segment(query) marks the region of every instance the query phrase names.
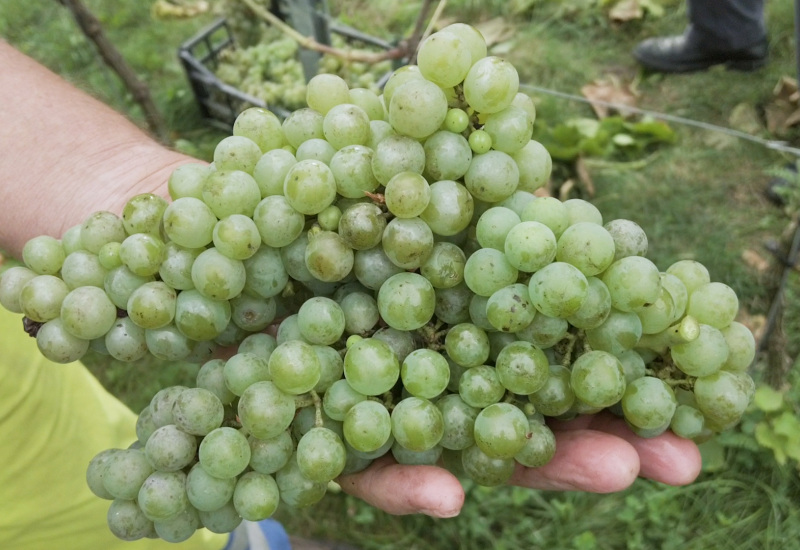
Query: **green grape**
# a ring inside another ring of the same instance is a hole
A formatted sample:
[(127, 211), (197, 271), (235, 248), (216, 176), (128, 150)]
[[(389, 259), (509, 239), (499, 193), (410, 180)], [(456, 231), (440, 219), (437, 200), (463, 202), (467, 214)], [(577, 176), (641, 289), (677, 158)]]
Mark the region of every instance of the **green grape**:
[(370, 129), (369, 120), (369, 115), (359, 106), (346, 102), (334, 106), (326, 113), (323, 122), (323, 133), (326, 139), (336, 151), (350, 145), (364, 145), (368, 142)]
[(331, 159), (329, 165), (336, 181), (337, 193), (343, 197), (356, 199), (364, 197), (366, 192), (374, 192), (380, 184), (373, 172), (372, 165), (374, 154), (373, 149), (360, 145), (349, 145), (338, 150)]
[(376, 401), (364, 400), (353, 405), (344, 416), (343, 423), (343, 431), (346, 443), (354, 449), (363, 453), (371, 453), (384, 447), (391, 439), (391, 420), (389, 412), (384, 405)]
[(668, 329), (674, 320), (680, 316), (675, 313), (675, 305), (672, 298), (672, 294), (663, 286), (663, 276), (662, 278), (662, 285), (659, 292), (659, 296), (656, 301), (641, 308), (637, 312), (642, 324), (642, 332), (645, 334), (656, 334)]
[(385, 120), (385, 110), (381, 100), (375, 92), (367, 88), (360, 88), (356, 87), (350, 89), (349, 94), (350, 98), (348, 102), (361, 108), (368, 116), (370, 121), (377, 120)]
[(181, 470), (187, 466), (194, 460), (197, 449), (197, 442), (195, 437), (181, 430), (174, 425), (167, 425), (156, 429), (148, 439), (145, 448), (145, 454), (148, 460), (155, 470), (166, 472), (173, 472)]
[(563, 202), (553, 197), (538, 197), (527, 205), (520, 216), (522, 221), (537, 221), (549, 227), (557, 240), (570, 224), (567, 208)]
[(400, 330), (412, 330), (422, 327), (432, 318), (435, 307), (435, 292), (429, 281), (419, 274), (408, 272), (401, 272), (388, 278), (380, 288), (377, 297), (378, 307), (382, 318), (390, 327)]
[(211, 248), (204, 251), (198, 255), (192, 266), (191, 275), (196, 290), (204, 296), (216, 300), (229, 300), (239, 295), (245, 287), (246, 271), (245, 266), (242, 261), (226, 257), (215, 248)]
[(154, 356), (164, 361), (177, 361), (187, 359), (192, 352), (193, 342), (178, 330), (175, 325), (170, 324), (157, 329), (145, 329), (145, 340), (149, 352)]
[(662, 289), (669, 293), (671, 299), (673, 304), (673, 317), (672, 322), (678, 321), (684, 316), (688, 300), (688, 293), (684, 284), (677, 276), (662, 271), (661, 276)]
[(366, 395), (380, 395), (390, 390), (400, 377), (400, 362), (390, 346), (384, 341), (374, 338), (363, 338), (348, 346), (344, 359), (344, 376), (354, 391)]
[(434, 315), (438, 321), (450, 325), (454, 325), (471, 322), (471, 317), (469, 309), (472, 299), (474, 295), (463, 282), (451, 288), (439, 288), (435, 290), (435, 300)]
[(339, 436), (330, 429), (323, 427), (313, 427), (300, 438), (297, 445), (296, 458), (300, 473), (309, 480), (320, 483), (325, 483), (337, 477), (344, 469), (346, 458), (346, 449)]
[(518, 339), (529, 342), (542, 349), (546, 349), (554, 347), (566, 336), (569, 329), (569, 324), (566, 319), (558, 317), (551, 317), (541, 313), (537, 313), (528, 325), (515, 333)]
[(62, 279), (71, 290), (83, 286), (90, 286), (103, 287), (105, 278), (108, 272), (100, 263), (99, 259), (96, 255), (84, 250), (77, 250), (67, 255), (62, 265), (61, 274)]
[(96, 254), (104, 244), (114, 241), (121, 242), (126, 238), (126, 232), (122, 220), (115, 214), (105, 211), (98, 211), (90, 215), (83, 223), (81, 227), (80, 237), (82, 248), (94, 254)]
[(490, 248), (483, 248), (475, 252), (467, 258), (464, 270), (464, 279), (468, 287), (476, 294), (488, 297), (502, 288), (515, 283), (518, 276), (518, 270), (508, 262), (503, 252)]
[(155, 471), (143, 483), (138, 493), (136, 500), (139, 506), (146, 517), (154, 521), (161, 520), (166, 520), (182, 512), (189, 505), (185, 490), (185, 484), (186, 474), (181, 471), (173, 471), (169, 472)]
[(588, 287), (588, 292), (586, 297), (577, 311), (566, 319), (571, 325), (583, 330), (593, 329), (599, 327), (608, 317), (612, 309), (610, 292), (603, 282), (596, 277), (587, 277)]
[(271, 475), (251, 471), (243, 474), (236, 483), (233, 498), (233, 503), (236, 510), (243, 519), (249, 521), (259, 521), (271, 517), (277, 509), (280, 501), (279, 489), (274, 479)]
[(20, 298), (21, 291), (25, 284), (37, 276), (37, 273), (24, 266), (14, 266), (8, 268), (0, 274), (0, 304), (9, 311), (15, 313), (22, 313)]
[(503, 251), (505, 246), (506, 237), (511, 230), (520, 223), (519, 216), (512, 210), (508, 208), (499, 206), (495, 206), (488, 209), (479, 216), (476, 226), (476, 237), (478, 241), (483, 248), (493, 248)]
[(450, 328), (445, 338), (445, 350), (450, 358), (461, 366), (469, 368), (483, 364), (489, 358), (490, 346), (489, 339), (487, 333), (482, 329), (471, 323), (461, 323)]
[(634, 311), (654, 302), (658, 299), (661, 285), (661, 278), (657, 267), (648, 259), (638, 256), (628, 256), (615, 261), (599, 276), (608, 288), (611, 295), (612, 305), (616, 309), (629, 312)]
[(259, 230), (252, 218), (239, 214), (234, 214), (218, 221), (214, 227), (212, 235), (214, 246), (218, 252), (227, 257), (236, 260), (243, 260), (252, 256), (260, 247), (262, 240)]
[(40, 235), (27, 241), (23, 247), (22, 254), (23, 261), (28, 268), (40, 275), (54, 275), (59, 272), (66, 256), (65, 252), (61, 243), (58, 239), (45, 235)]
[(107, 524), (111, 533), (118, 538), (125, 541), (134, 541), (145, 538), (154, 532), (153, 522), (148, 519), (134, 500), (116, 499), (111, 504), (107, 513)]
[[(539, 142), (531, 139), (520, 149), (510, 153), (510, 155), (517, 165), (519, 172), (519, 180), (518, 189), (532, 193), (546, 185), (550, 179), (552, 168), (552, 159), (546, 148)], [(553, 198), (551, 197), (539, 197), (542, 198)]]
[(269, 370), (268, 360), (258, 355), (248, 352), (238, 352), (224, 362), (223, 374), (225, 385), (233, 394), (241, 396), (248, 387), (256, 382), (272, 380)]
[(471, 52), (458, 34), (443, 31), (439, 31), (432, 34), (421, 43), (417, 55), (417, 61), (420, 72), (425, 78), (442, 87), (450, 87), (455, 86), (463, 81), (473, 62)]
[(425, 167), (425, 153), (423, 145), (411, 137), (400, 135), (389, 135), (378, 143), (372, 156), (371, 165), (374, 176), (380, 184), (384, 185), (396, 175), (402, 172), (411, 172), (422, 174)]
[(194, 284), (191, 279), (191, 267), (197, 257), (204, 249), (189, 249), (170, 241), (166, 243), (165, 256), (160, 266), (158, 274), (161, 280), (174, 289), (179, 290), (185, 290), (193, 288)]
[(603, 226), (614, 239), (615, 251), (614, 260), (629, 256), (645, 256), (648, 249), (648, 239), (643, 229), (636, 223), (630, 220), (622, 219), (616, 219), (608, 222)]
[(529, 293), (531, 301), (538, 311), (548, 316), (566, 318), (575, 314), (580, 308), (588, 294), (588, 281), (581, 271), (569, 263), (556, 261), (545, 266), (533, 274), (529, 282)]
[(208, 175), (204, 184), (202, 198), (214, 214), (219, 219), (235, 214), (242, 214), (248, 216), (252, 216), (255, 208), (261, 199), (261, 193), (258, 185), (253, 177), (247, 172), (240, 170), (216, 170)]
[(644, 359), (641, 354), (634, 350), (626, 350), (616, 355), (622, 364), (627, 384), (633, 381), (646, 375), (646, 365)]
[(165, 255), (165, 243), (158, 237), (144, 233), (138, 233), (128, 236), (122, 243), (119, 250), (119, 257), (123, 265), (135, 274), (144, 277), (154, 275), (158, 272)]
[(169, 239), (179, 245), (188, 248), (202, 248), (213, 241), (213, 229), (218, 220), (211, 208), (198, 198), (190, 197), (183, 197), (175, 200), (167, 206), (163, 216), (164, 230)]
[(635, 313), (620, 311), (612, 308), (603, 323), (594, 328), (586, 330), (586, 340), (593, 349), (605, 351), (617, 355), (634, 348), (638, 343), (642, 335), (642, 326), (641, 321)]
[(537, 412), (550, 417), (558, 417), (567, 413), (571, 408), (575, 401), (575, 395), (570, 385), (570, 379), (571, 373), (569, 369), (563, 366), (550, 364), (548, 377), (542, 387), (536, 391), (528, 395), (528, 399), (534, 406)]
[(337, 75), (321, 73), (316, 75), (309, 80), (306, 90), (306, 101), (309, 107), (324, 115), (337, 105), (348, 103), (350, 95), (348, 84), (344, 79)]
[(480, 449), (476, 444), (467, 448), (462, 451), (462, 466), (466, 475), (476, 483), (482, 486), (499, 486), (505, 484), (511, 477), (515, 468), (515, 460), (512, 458), (494, 458), (489, 456)]
[(415, 172), (400, 172), (391, 178), (385, 185), (384, 197), (387, 208), (391, 213), (400, 218), (415, 218), (424, 211), (430, 200), (431, 193), (429, 184), (423, 176)]
[(188, 388), (181, 392), (175, 400), (173, 412), (176, 427), (183, 432), (197, 436), (205, 436), (213, 430), (221, 426), (224, 416), (224, 406), (218, 397), (210, 391), (202, 388)]
[(365, 334), (373, 330), (380, 320), (380, 314), (378, 308), (376, 299), (371, 295), (364, 292), (354, 292), (342, 299), (340, 303), (345, 319), (345, 333), (349, 335), (352, 334)]
[(399, 464), (410, 465), (436, 465), (441, 455), (442, 447), (438, 445), (423, 451), (416, 451), (408, 449), (404, 447), (395, 441), (391, 447), (391, 452), (393, 457)]
[(19, 309), (27, 318), (37, 322), (45, 322), (59, 317), (64, 299), (71, 292), (64, 280), (54, 275), (37, 275), (28, 280), (21, 288), (18, 299)]
[(519, 151), (532, 140), (533, 121), (525, 110), (512, 104), (505, 108), (486, 117), (483, 128), (490, 136), (492, 140), (492, 146), (495, 150), (510, 154)]
[(392, 433), (396, 443), (412, 451), (426, 451), (437, 445), (442, 438), (444, 426), (441, 412), (431, 401), (413, 396), (404, 399), (396, 404), (391, 414)]
[[(426, 139), (423, 147), (425, 154), (425, 168), (423, 173), (430, 181), (451, 180), (458, 180), (465, 174), (469, 168), (472, 158), (472, 150), (467, 140), (459, 134), (447, 131), (438, 131)], [(448, 113), (456, 111), (464, 111), (451, 109)]]
[(680, 437), (688, 439), (693, 439), (701, 435), (705, 427), (705, 420), (702, 413), (696, 408), (692, 406), (684, 404), (678, 404), (672, 417), (670, 424), (670, 430)]
[(198, 451), (198, 459), (204, 470), (212, 476), (220, 478), (230, 478), (238, 475), (244, 471), (250, 460), (250, 448), (246, 437), (238, 430), (228, 427), (220, 427), (211, 431), (203, 438)]
[(370, 138), (368, 142), (367, 147), (370, 151), (374, 151), (379, 143), (385, 138), (391, 135), (397, 135), (397, 133), (386, 120), (370, 120)]
[(255, 471), (264, 474), (273, 474), (285, 466), (290, 459), (294, 451), (295, 445), (288, 430), (272, 438), (264, 440), (249, 435), (248, 439), (251, 450), (250, 468)]
[(719, 329), (726, 327), (733, 322), (738, 312), (739, 304), (735, 291), (726, 284), (718, 282), (711, 282), (699, 286), (690, 293), (687, 309), (687, 314), (692, 316), (702, 323), (707, 324)]
[(711, 282), (709, 273), (706, 267), (694, 260), (681, 260), (669, 266), (666, 271), (669, 274), (676, 276), (684, 285), (689, 295), (701, 286)]
[(284, 184), (284, 193), (286, 200), (293, 209), (303, 214), (310, 215), (317, 214), (331, 204), (336, 196), (336, 183), (332, 170), (325, 164), (316, 160), (300, 160), (289, 169)]
[(271, 354), (268, 362), (270, 375), (275, 385), (282, 391), (288, 394), (295, 395), (305, 393), (313, 389), (319, 381), (321, 374), (321, 367), (320, 362), (312, 346), (300, 340), (292, 340), (279, 344)]
[(420, 267), (420, 273), (437, 289), (453, 288), (463, 282), (466, 259), (464, 252), (456, 245), (451, 242), (434, 242), (430, 254)]
[(279, 148), (270, 150), (262, 155), (254, 167), (252, 174), (258, 185), (260, 190), (262, 199), (268, 196), (277, 195), (282, 195), (283, 191), (285, 178), (289, 170), (297, 161), (296, 157), (291, 152)]
[(691, 341), (674, 345), (670, 348), (670, 354), (677, 367), (686, 374), (697, 377), (710, 375), (720, 370), (727, 360), (730, 352), (725, 338), (720, 330), (710, 325), (700, 323), (700, 335)]
[(734, 373), (727, 371), (719, 371), (711, 375), (698, 377), (694, 386), (694, 394), (698, 408), (705, 418), (707, 427), (716, 432), (728, 429), (738, 422), (752, 399), (753, 382), (746, 373)]
[(489, 298), (486, 312), (488, 321), (495, 329), (505, 332), (516, 332), (526, 327), (533, 321), (536, 311), (529, 298), (527, 285), (517, 283), (502, 288), (493, 293)]
[(343, 212), (338, 224), (338, 233), (350, 247), (356, 250), (365, 250), (376, 246), (380, 243), (386, 224), (386, 219), (380, 207), (372, 203), (356, 203), (349, 207)]
[(275, 437), (288, 428), (295, 414), (295, 404), (292, 396), (282, 391), (271, 381), (262, 381), (251, 384), (242, 394), (238, 402), (238, 412), (242, 425), (250, 434), (260, 439), (269, 439)]
[(231, 321), (238, 327), (246, 331), (255, 332), (266, 329), (275, 318), (277, 309), (277, 304), (275, 299), (271, 297), (266, 299), (246, 294), (242, 294), (230, 300), (231, 309)]
[(414, 334), (406, 331), (399, 330), (389, 327), (385, 327), (378, 330), (373, 334), (373, 338), (383, 341), (388, 345), (400, 362), (404, 361), (407, 356), (414, 350), (420, 348), (417, 342)]
[(336, 150), (329, 142), (324, 139), (318, 138), (312, 138), (301, 143), (294, 155), (297, 161), (310, 160), (318, 161), (328, 165), (336, 151)]
[(285, 467), (276, 472), (275, 476), (282, 502), (292, 508), (302, 508), (310, 506), (322, 499), (327, 490), (327, 482), (314, 482), (303, 475), (298, 465), (297, 455), (295, 452)]
[(531, 468), (538, 468), (548, 463), (554, 457), (556, 450), (556, 439), (551, 429), (545, 424), (533, 418), (529, 419), (528, 433), (526, 438), (524, 448), (514, 456), (516, 461), (525, 466)]
[(262, 155), (262, 151), (258, 144), (249, 138), (241, 135), (232, 135), (226, 137), (219, 141), (215, 147), (213, 154), (213, 159), (214, 165), (217, 171), (232, 171), (237, 170), (252, 174), (256, 164)]
[(313, 344), (332, 345), (340, 339), (345, 329), (345, 316), (341, 306), (333, 300), (325, 297), (317, 296), (305, 301), (298, 311), (298, 327), (304, 339)]
[(402, 363), (400, 373), (404, 388), (412, 396), (428, 399), (432, 399), (440, 395), (448, 386), (450, 375), (450, 370), (446, 359), (438, 352), (428, 349), (418, 349), (408, 354)]
[(465, 186), (453, 180), (440, 180), (430, 185), (431, 197), (428, 205), (419, 217), (426, 222), (434, 233), (441, 236), (453, 236), (467, 228), (472, 218), (474, 210), (474, 199)]
[(167, 425), (174, 424), (173, 406), (176, 399), (187, 387), (179, 385), (174, 386), (168, 386), (158, 391), (151, 400), (149, 405), (152, 421), (156, 427), (161, 427)]
[(570, 381), (571, 386), (577, 399), (591, 407), (608, 407), (615, 404), (622, 398), (626, 387), (624, 371), (620, 362), (614, 355), (604, 351), (594, 350), (583, 354), (573, 363)]
[(277, 150), (285, 144), (281, 127), (281, 122), (279, 118), (269, 110), (257, 107), (250, 107), (241, 112), (235, 119), (232, 129), (233, 136), (242, 136), (248, 138), (257, 144), (261, 151), (268, 152), (273, 150)]
[(302, 108), (292, 112), (282, 123), (282, 130), (286, 140), (290, 146), (296, 149), (300, 144), (309, 139), (318, 138), (324, 138), (323, 129), (323, 114), (312, 108)]
[(474, 431), (475, 420), (480, 410), (465, 403), (457, 393), (450, 393), (437, 400), (436, 405), (441, 412), (444, 426), (443, 435), (438, 445), (446, 449), (461, 450), (475, 444)]
[(214, 300), (205, 296), (196, 290), (186, 290), (178, 294), (176, 305), (174, 322), (179, 331), (187, 337), (193, 340), (200, 341), (211, 340), (221, 334), (230, 321), (231, 311), (230, 304), (226, 301)]
[(254, 255), (244, 261), (245, 279), (244, 292), (262, 298), (270, 298), (276, 296), (282, 292), (288, 283), (289, 277), (281, 259), (280, 252), (276, 249), (268, 245), (262, 245)]
[(381, 245), (388, 258), (396, 265), (407, 270), (418, 269), (430, 254), (434, 243), (434, 236), (429, 226), (419, 218), (398, 218), (393, 219), (387, 224), (382, 236)]
[(354, 261), (354, 251), (337, 233), (329, 231), (321, 231), (309, 236), (309, 242), (305, 252), (305, 262), (307, 268), (314, 278), (326, 282), (339, 282), (352, 272)]
[(138, 326), (147, 329), (154, 329), (163, 327), (173, 322), (177, 300), (177, 293), (165, 283), (160, 281), (153, 281), (142, 284), (131, 293), (126, 306), (129, 318)]
[(117, 318), (117, 309), (102, 289), (92, 286), (75, 288), (62, 299), (60, 317), (64, 329), (75, 337), (87, 340), (91, 340), (103, 336), (110, 330)]
[(164, 520), (157, 520), (153, 522), (153, 527), (156, 534), (159, 538), (167, 542), (174, 543), (182, 542), (190, 538), (202, 526), (198, 511), (191, 506), (187, 506), (183, 511), (174, 516)]
[(440, 32), (444, 32), (456, 35), (462, 40), (463, 45), (470, 53), (471, 57), (470, 66), (480, 59), (486, 56), (487, 52), (487, 46), (484, 38), (479, 30), (475, 27), (471, 25), (463, 23), (453, 23), (442, 28)]
[(528, 420), (523, 411), (515, 405), (508, 403), (494, 403), (480, 411), (475, 420), (474, 427), (475, 444), (483, 453), (492, 458), (512, 458), (524, 448), (528, 431)]
[(344, 378), (336, 381), (328, 388), (323, 397), (323, 409), (326, 415), (332, 419), (338, 421), (343, 421), (350, 408), (356, 404), (367, 399), (366, 395), (355, 390)]
[(331, 231), (337, 229), (340, 220), (342, 216), (342, 210), (337, 206), (332, 204), (319, 213), (317, 217), (317, 221), (322, 229)]
[(200, 162), (188, 162), (177, 167), (173, 170), (168, 179), (168, 191), (170, 198), (174, 201), (180, 198), (187, 197), (192, 197), (198, 199), (202, 199), (202, 190), (206, 177), (210, 170), (208, 165)]
[(541, 389), (548, 379), (550, 373), (548, 360), (544, 352), (529, 342), (521, 341), (515, 341), (505, 346), (499, 353), (495, 365), (497, 376), (504, 387), (513, 393), (520, 395), (528, 395)]
[(516, 163), (508, 154), (498, 150), (492, 150), (485, 153), (473, 156), (468, 169), (464, 177), (465, 184), (472, 196), (476, 199), (491, 203), (497, 202), (505, 199), (512, 195), (517, 188), (519, 181), (519, 170)]
[(130, 362), (136, 361), (144, 357), (148, 353), (148, 348), (144, 329), (138, 326), (128, 317), (118, 318), (104, 337), (105, 346), (111, 356), (119, 361)]
[(80, 236), (82, 224), (78, 224), (70, 227), (62, 234), (61, 238), (62, 246), (66, 255), (68, 255), (78, 250), (83, 250), (83, 245), (82, 247)]
[(614, 260), (614, 239), (604, 228), (590, 222), (578, 222), (568, 227), (559, 238), (556, 258), (560, 262), (567, 262), (578, 268), (586, 277), (597, 275), (604, 271)]
[(415, 65), (405, 65), (393, 71), (386, 83), (383, 92), (383, 98), (385, 106), (389, 106), (395, 90), (404, 84), (411, 80), (422, 79), (426, 78), (421, 73), (418, 65), (414, 64)]
[(444, 121), (443, 126), (444, 129), (452, 133), (459, 134), (467, 129), (469, 122), (469, 117), (463, 109), (456, 108), (449, 109)]
[(528, 95), (522, 92), (518, 92), (512, 101), (512, 105), (514, 105), (521, 108), (527, 112), (531, 119), (531, 120), (535, 122), (536, 116), (536, 108), (532, 98)]
[(236, 483), (236, 477), (221, 478), (210, 475), (204, 468), (202, 464), (196, 463), (186, 476), (186, 492), (189, 503), (200, 512), (210, 512), (220, 508), (230, 501), (233, 495)]
[(226, 534), (231, 532), (243, 522), (242, 518), (236, 510), (232, 499), (221, 507), (211, 511), (199, 511), (198, 514), (203, 527), (208, 530), (214, 533)]
[(458, 382), (458, 392), (464, 402), (471, 406), (481, 409), (486, 407), (501, 400), (506, 391), (500, 380), (495, 368), (487, 365), (480, 365), (475, 367), (469, 368), (462, 374)]
[(484, 154), (490, 151), (492, 146), (491, 136), (485, 130), (480, 129), (471, 131), (468, 140), (468, 144), (473, 152), (478, 155)]
[(645, 430), (652, 430), (670, 422), (677, 407), (677, 401), (673, 391), (667, 383), (660, 379), (650, 376), (644, 376), (629, 383), (621, 400), (621, 404), (626, 420), (638, 428)]
[(134, 500), (144, 482), (155, 470), (148, 460), (143, 449), (122, 449), (107, 458), (102, 480), (104, 490), (115, 499)]
[(598, 208), (593, 204), (583, 199), (569, 199), (563, 202), (566, 207), (569, 219), (569, 225), (582, 222), (594, 223), (603, 226), (603, 220), (602, 215)]
[(404, 272), (402, 268), (394, 264), (388, 257), (381, 246), (376, 246), (369, 249), (355, 251), (354, 260), (353, 272), (359, 282), (367, 288), (371, 290), (377, 290), (393, 275)]
[(118, 267), (123, 264), (120, 255), (121, 243), (113, 241), (103, 245), (98, 252), (98, 261), (102, 267), (108, 270)]
[(721, 368), (733, 372), (745, 372), (750, 366), (755, 358), (756, 348), (756, 344), (754, 336), (750, 329), (741, 323), (733, 321), (730, 325), (720, 330), (725, 340), (729, 350), (728, 358)]
[(212, 359), (203, 363), (198, 371), (196, 378), (196, 387), (210, 391), (225, 405), (230, 405), (237, 396), (229, 390), (226, 384), (224, 376), (224, 368), (226, 361), (222, 359)]
[(495, 56), (489, 56), (475, 61), (464, 80), (463, 87), (464, 95), (468, 104), (478, 112), (485, 113), (495, 113), (510, 105), (518, 91), (519, 83), (519, 77), (515, 68), (510, 62)]
[(113, 448), (101, 451), (94, 456), (90, 461), (87, 467), (86, 474), (86, 479), (87, 485), (94, 495), (105, 500), (114, 500), (115, 497), (105, 489), (103, 481), (108, 463), (113, 455), (122, 450)]

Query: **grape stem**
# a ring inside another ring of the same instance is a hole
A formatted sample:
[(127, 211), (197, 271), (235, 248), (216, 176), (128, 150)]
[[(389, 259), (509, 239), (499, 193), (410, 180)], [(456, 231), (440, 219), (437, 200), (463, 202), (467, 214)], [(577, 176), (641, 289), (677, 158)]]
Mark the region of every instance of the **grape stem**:
[(649, 349), (663, 355), (667, 352), (668, 348), (677, 344), (687, 343), (696, 339), (700, 333), (700, 326), (698, 322), (694, 317), (687, 315), (677, 323), (665, 330), (655, 334), (643, 334), (638, 342), (637, 346)]
[(315, 427), (324, 427), (323, 419), (323, 415), (322, 400), (317, 392), (312, 390), (310, 393), (315, 409)]

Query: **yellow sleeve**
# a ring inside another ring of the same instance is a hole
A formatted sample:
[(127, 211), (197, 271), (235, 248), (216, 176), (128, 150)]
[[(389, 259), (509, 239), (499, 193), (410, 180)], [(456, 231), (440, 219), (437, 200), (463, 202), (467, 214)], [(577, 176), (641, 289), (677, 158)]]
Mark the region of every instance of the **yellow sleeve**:
[(0, 485), (3, 497), (0, 501), (0, 547), (18, 550), (40, 550), (44, 548), (58, 548), (62, 550), (159, 550), (174, 549), (221, 550), (229, 537), (202, 529), (189, 540), (178, 545), (158, 540), (120, 541), (106, 527), (106, 514), (110, 502), (94, 496), (86, 486), (85, 471), (90, 459), (103, 449), (128, 447), (136, 438), (135, 427), (136, 415), (106, 391), (81, 363), (59, 365), (47, 361), (38, 351), (35, 341), (23, 332), (20, 315), (12, 314), (0, 307)]

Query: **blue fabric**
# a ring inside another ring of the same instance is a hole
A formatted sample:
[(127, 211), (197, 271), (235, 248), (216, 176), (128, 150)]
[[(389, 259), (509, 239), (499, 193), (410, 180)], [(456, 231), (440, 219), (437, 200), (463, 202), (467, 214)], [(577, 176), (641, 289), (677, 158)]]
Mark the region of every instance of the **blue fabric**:
[[(269, 545), (269, 550), (291, 550), (291, 545), (289, 537), (282, 525), (274, 519), (266, 519), (257, 523), (257, 525)], [(247, 536), (247, 530), (237, 529), (229, 538), (228, 542), (223, 550), (229, 550), (237, 549), (251, 550), (250, 544), (241, 545), (241, 541), (237, 540), (239, 536)]]

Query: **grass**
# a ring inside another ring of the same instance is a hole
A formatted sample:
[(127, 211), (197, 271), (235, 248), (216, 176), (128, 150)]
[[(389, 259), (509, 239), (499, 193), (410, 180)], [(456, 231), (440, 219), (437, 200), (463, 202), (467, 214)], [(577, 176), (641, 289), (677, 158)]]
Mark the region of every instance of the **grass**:
[[(707, 469), (698, 482), (687, 488), (670, 488), (642, 480), (626, 491), (610, 495), (541, 492), (510, 488), (486, 490), (472, 486), (461, 517), (439, 521), (422, 516), (392, 517), (345, 495), (331, 495), (311, 510), (278, 513), (292, 533), (352, 542), (363, 548), (431, 549), (435, 548), (670, 549), (800, 549), (800, 478), (793, 463), (781, 467), (749, 437), (732, 437), (707, 450)], [(675, 145), (659, 147), (638, 163), (588, 165), (597, 193), (591, 198), (607, 219), (630, 218), (642, 225), (651, 240), (650, 257), (662, 268), (679, 259), (694, 258), (708, 266), (713, 279), (729, 283), (739, 295), (743, 310), (752, 315), (765, 315), (773, 301), (777, 267), (761, 273), (741, 258), (745, 251), (755, 251), (769, 259), (763, 243), (781, 237), (789, 218), (763, 197), (769, 168), (786, 163), (788, 157), (760, 145), (692, 126), (670, 123), (678, 138)], [(629, 54), (636, 42), (651, 35), (682, 32), (686, 19), (682, 1), (662, 0), (666, 15), (612, 25), (597, 0), (485, 2), (453, 0), (444, 16), (472, 23), (503, 15), (515, 30), (505, 53), (519, 70), (521, 82), (578, 96), (583, 85), (611, 74), (637, 91), (637, 104), (642, 108), (729, 128), (735, 108), (745, 104), (761, 115), (780, 76), (795, 76), (792, 1), (774, 0), (768, 3), (771, 61), (767, 67), (749, 74), (715, 69), (704, 73), (664, 76), (642, 74)], [(156, 20), (150, 15), (151, 2), (86, 0), (131, 65), (148, 84), (171, 129), (174, 142), (205, 159), (222, 135), (201, 121), (176, 56), (179, 45), (216, 16), (212, 12), (186, 20)], [(61, 6), (51, 0), (7, 0), (0, 4), (0, 36), (140, 123), (142, 115)], [(145, 405), (158, 386), (191, 382), (195, 367), (182, 364), (161, 366), (155, 376), (150, 365), (95, 365), (97, 375), (136, 411)], [(404, 36), (413, 25), (418, 2), (343, 0), (330, 3), (342, 20), (373, 35)], [(594, 114), (585, 103), (536, 93), (539, 120), (550, 124)], [(787, 288), (784, 356), (794, 358), (800, 349), (799, 317), (800, 283), (795, 273)], [(558, 181), (575, 176), (574, 165), (562, 164), (555, 171)], [(797, 131), (780, 138), (798, 144)], [(762, 128), (759, 137), (776, 139)], [(522, 13), (510, 13), (519, 6), (528, 6)], [(762, 360), (756, 374), (767, 368)]]

